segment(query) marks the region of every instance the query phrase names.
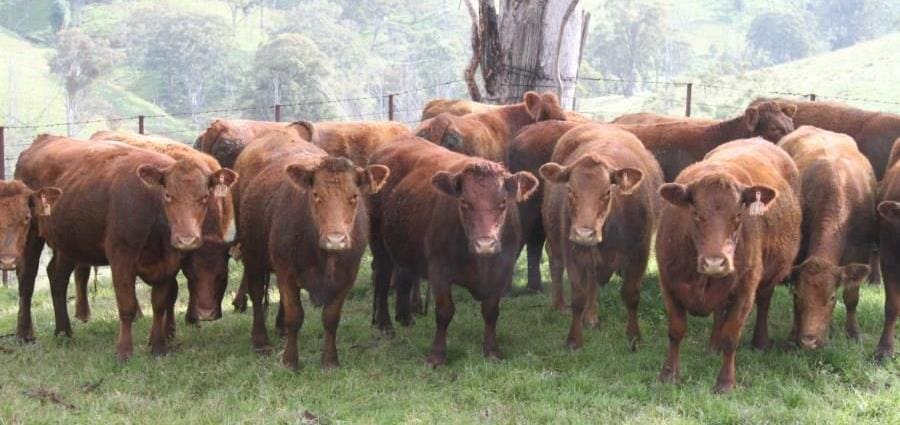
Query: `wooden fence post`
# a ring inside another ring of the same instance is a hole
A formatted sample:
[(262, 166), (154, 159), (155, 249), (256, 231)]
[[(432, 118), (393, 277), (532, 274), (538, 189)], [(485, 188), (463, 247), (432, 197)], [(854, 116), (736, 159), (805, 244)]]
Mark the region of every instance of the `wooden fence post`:
[(145, 135), (144, 124), (145, 116), (139, 114), (138, 119), (138, 133), (143, 135), (144, 133)]
[(275, 122), (280, 122), (281, 120), (282, 105), (278, 104), (274, 105)]
[(692, 83), (687, 83), (686, 86), (686, 97), (685, 110), (685, 114), (686, 118), (691, 116), (692, 90)]
[(388, 120), (393, 121), (394, 119), (395, 110), (394, 99), (395, 95), (393, 94), (389, 94), (388, 97)]
[(812, 93), (811, 93), (807, 96), (809, 96), (809, 100), (814, 102), (815, 100), (816, 102), (816, 94)]

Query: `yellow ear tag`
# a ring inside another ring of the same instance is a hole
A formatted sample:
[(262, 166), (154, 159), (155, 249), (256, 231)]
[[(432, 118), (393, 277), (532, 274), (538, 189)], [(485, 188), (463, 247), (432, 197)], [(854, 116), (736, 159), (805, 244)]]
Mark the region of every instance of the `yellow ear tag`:
[(215, 198), (216, 197), (222, 198), (226, 196), (228, 191), (228, 187), (224, 184), (224, 177), (220, 177), (220, 183), (215, 186), (213, 190)]
[(757, 191), (755, 195), (756, 196), (756, 200), (750, 204), (749, 209), (748, 207), (748, 212), (750, 216), (762, 216), (765, 211), (765, 205), (761, 201), (761, 192)]
[(51, 214), (51, 207), (49, 203), (47, 200), (45, 195), (41, 195), (41, 207), (39, 213), (40, 216), (50, 216)]

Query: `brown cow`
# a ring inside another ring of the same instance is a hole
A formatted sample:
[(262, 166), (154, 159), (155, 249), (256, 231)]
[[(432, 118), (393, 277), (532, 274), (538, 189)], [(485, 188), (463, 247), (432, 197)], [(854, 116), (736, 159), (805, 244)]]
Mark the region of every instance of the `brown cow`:
[(198, 137), (193, 147), (200, 151), (211, 155), (218, 160), (222, 167), (233, 168), (237, 157), (247, 144), (269, 133), (286, 131), (305, 140), (312, 140), (315, 136), (315, 127), (309, 123), (301, 121), (290, 123), (244, 120), (229, 120), (217, 119)]
[(883, 178), (888, 167), (888, 161), (894, 141), (900, 136), (900, 115), (884, 112), (869, 111), (849, 106), (841, 103), (816, 101), (812, 102), (781, 99), (760, 99), (754, 103), (775, 101), (783, 105), (796, 107), (794, 122), (796, 126), (809, 125), (835, 132), (847, 134), (855, 140), (860, 151), (872, 164), (876, 177), (879, 181)]
[(548, 120), (567, 120), (556, 95), (551, 92), (540, 94), (530, 91), (525, 93), (521, 103), (499, 107), (490, 111), (460, 116), (444, 113), (430, 120), (422, 122), (416, 130), (416, 135), (453, 151), (480, 157), (497, 162), (505, 161), (508, 145), (516, 133), (526, 125)]
[(21, 264), (24, 253), (29, 232), (38, 233), (37, 223), (40, 217), (51, 215), (53, 205), (62, 193), (59, 188), (47, 186), (34, 192), (20, 180), (11, 181), (0, 181), (0, 270), (6, 271), (15, 269)]
[(719, 120), (703, 117), (685, 117), (653, 113), (649, 112), (640, 112), (636, 113), (623, 114), (610, 122), (614, 124), (641, 125), (680, 122), (693, 122), (699, 124), (711, 124), (719, 122)]
[(790, 105), (780, 106), (773, 102), (751, 105), (742, 115), (729, 120), (716, 123), (679, 122), (645, 125), (619, 125), (619, 127), (635, 134), (654, 155), (662, 167), (666, 181), (670, 182), (687, 166), (702, 159), (705, 155), (719, 145), (733, 140), (759, 136), (771, 142), (775, 143), (794, 129), (791, 119), (795, 111)]
[[(221, 302), (227, 287), (229, 251), (235, 232), (234, 212), (232, 194), (229, 190), (224, 196), (209, 197), (209, 211), (203, 223), (203, 245), (185, 257), (182, 270), (187, 279), (190, 296), (186, 316), (186, 322), (193, 323), (221, 318)], [(182, 143), (161, 136), (145, 135), (114, 131), (98, 131), (91, 136), (91, 141), (111, 140), (160, 153), (175, 159), (192, 158), (205, 164), (209, 170), (215, 171), (222, 169), (217, 160)], [(90, 314), (86, 294), (86, 289), (90, 269), (80, 265), (75, 271), (76, 293), (76, 317), (86, 322)], [(216, 295), (216, 298), (208, 298), (209, 295)]]
[(881, 268), (884, 278), (884, 287), (886, 296), (884, 309), (885, 313), (884, 329), (875, 353), (877, 359), (882, 360), (891, 358), (894, 354), (895, 325), (900, 314), (900, 137), (895, 142), (887, 166), (887, 170), (879, 188), (877, 210), (878, 214), (879, 238), (879, 247), (881, 255)]
[[(133, 354), (131, 325), (136, 312), (135, 279), (138, 275), (152, 287), (153, 323), (150, 340), (151, 352), (158, 355), (167, 352), (166, 336), (174, 331), (174, 319), (171, 311), (177, 284), (175, 276), (186, 253), (198, 249), (203, 242), (201, 228), (209, 207), (209, 200), (221, 186), (227, 189), (238, 177), (230, 169), (210, 170), (204, 163), (188, 158), (177, 161), (167, 156), (116, 142), (93, 142), (43, 135), (20, 155), (15, 174), (26, 183), (38, 187), (45, 181), (53, 181), (63, 190), (41, 236), (33, 235), (29, 238), (19, 277), (23, 299), (30, 300), (42, 247), (45, 241), (55, 251), (48, 272), (56, 317), (56, 333), (71, 335), (65, 296), (70, 275), (77, 265), (110, 265), (120, 318), (117, 358), (124, 361)], [(34, 339), (29, 304), (20, 313), (17, 334), (23, 340)]]
[[(424, 121), (433, 118), (442, 113), (449, 113), (455, 116), (461, 116), (471, 114), (491, 111), (501, 107), (501, 105), (497, 105), (482, 103), (464, 99), (453, 99), (439, 98), (428, 101), (423, 109), (421, 121)], [(572, 121), (588, 123), (592, 121), (587, 116), (573, 111), (563, 111), (567, 121)]]
[[(550, 120), (526, 126), (518, 133), (510, 144), (507, 162), (510, 172), (527, 171), (537, 176), (541, 166), (550, 161), (555, 146), (560, 137), (568, 131), (582, 124), (577, 122), (567, 121)], [(527, 200), (518, 204), (519, 218), (522, 231), (523, 241), (527, 248), (527, 260), (528, 270), (527, 289), (538, 292), (542, 290), (540, 265), (545, 238), (545, 232), (542, 220), (541, 209), (543, 197), (543, 191), (538, 190)], [(557, 305), (555, 296), (553, 307), (563, 311), (564, 307), (561, 296)]]
[(679, 348), (686, 331), (686, 313), (699, 316), (714, 315), (710, 349), (723, 352), (723, 361), (714, 389), (716, 393), (729, 392), (735, 385), (735, 354), (743, 327), (755, 301), (758, 315), (751, 345), (761, 349), (768, 345), (768, 311), (775, 286), (789, 275), (800, 243), (801, 208), (796, 195), (799, 188), (799, 174), (791, 159), (784, 151), (760, 138), (728, 142), (709, 153), (704, 160), (685, 169), (675, 181), (660, 187), (659, 193), (668, 203), (662, 211), (656, 245), (661, 290), (669, 321), (669, 351), (658, 379), (664, 382), (672, 382), (678, 379), (680, 369)]
[(266, 332), (263, 299), (266, 275), (272, 269), (276, 274), (287, 337), (282, 358), (283, 363), (294, 369), (298, 368), (297, 334), (305, 318), (298, 291), (305, 288), (315, 300), (324, 305), (322, 317), (326, 332), (322, 355), (323, 367), (339, 366), (336, 348), (336, 332), (343, 302), (354, 283), (367, 240), (368, 220), (362, 196), (377, 192), (389, 173), (387, 167), (375, 165), (364, 168), (355, 166), (348, 158), (330, 156), (308, 142), (270, 138), (263, 142), (250, 145), (238, 161), (237, 168), (241, 171), (244, 157), (254, 156), (257, 150), (265, 155), (278, 152), (250, 181), (242, 185), (240, 231), (244, 277), (253, 302), (254, 312), (252, 339), (255, 350), (268, 351), (270, 346)]
[[(389, 121), (383, 122), (314, 122), (314, 134), (310, 141), (324, 150), (331, 156), (341, 156), (349, 159), (356, 165), (362, 167), (366, 166), (372, 153), (385, 144), (390, 142), (398, 137), (411, 134), (409, 127), (402, 123)], [(305, 128), (311, 124), (304, 122), (298, 122), (298, 134)]]
[(871, 165), (859, 151), (853, 139), (848, 136), (808, 126), (801, 126), (778, 143), (794, 160), (801, 175), (801, 202), (803, 214), (800, 251), (795, 262), (794, 295), (795, 320), (791, 339), (809, 350), (824, 345), (835, 304), (835, 296), (839, 287), (843, 285), (843, 299), (847, 309), (846, 330), (851, 339), (859, 339), (859, 329), (856, 319), (856, 309), (859, 298), (859, 285), (869, 273), (868, 259), (875, 242), (876, 224), (874, 201), (876, 184)]
[[(505, 288), (511, 284), (513, 267), (521, 236), (514, 203), (526, 200), (538, 185), (537, 179), (527, 171), (510, 175), (500, 164), (452, 152), (419, 138), (409, 137), (391, 143), (373, 154), (370, 163), (385, 165), (391, 169), (391, 175), (381, 192), (372, 197), (370, 211), (375, 292), (375, 302), (379, 307), (375, 325), (384, 332), (393, 328), (387, 310), (387, 292), (392, 275), (399, 294), (404, 294), (415, 279), (427, 278), (435, 298), (437, 329), (427, 363), (434, 368), (446, 362), (446, 330), (456, 310), (451, 295), (451, 284), (463, 285), (480, 303), (485, 326), (483, 353), (490, 358), (500, 358), (501, 353), (496, 340), (496, 324), (499, 313), (499, 303)], [(403, 317), (409, 317), (409, 306), (403, 302), (408, 297), (398, 296), (397, 315)]]
[[(539, 168), (546, 182), (542, 213), (548, 244), (552, 269), (564, 264), (572, 286), (572, 320), (566, 344), (573, 349), (581, 348), (583, 342), (582, 322), (592, 327), (597, 325), (597, 288), (606, 284), (614, 272), (620, 274), (624, 279), (621, 294), (628, 311), (626, 333), (633, 350), (640, 336), (637, 314), (641, 285), (648, 263), (652, 239), (660, 208), (656, 191), (663, 182), (660, 167), (652, 155), (633, 134), (607, 125), (583, 125), (566, 133), (557, 144), (551, 161)], [(559, 304), (562, 297), (562, 273), (552, 273), (554, 302)]]

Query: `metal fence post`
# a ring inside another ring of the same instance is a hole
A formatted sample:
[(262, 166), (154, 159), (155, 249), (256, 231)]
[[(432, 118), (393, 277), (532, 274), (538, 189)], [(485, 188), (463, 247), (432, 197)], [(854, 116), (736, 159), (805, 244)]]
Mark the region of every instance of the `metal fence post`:
[(816, 100), (816, 94), (812, 93), (810, 93), (809, 96), (809, 100), (815, 102)]
[(686, 95), (685, 112), (685, 116), (690, 118), (691, 114), (692, 92), (692, 88), (693, 84), (691, 83), (687, 83), (686, 86)]
[(388, 97), (388, 120), (393, 121), (394, 119), (395, 107), (394, 103), (394, 99), (395, 95), (393, 94), (389, 94)]
[(144, 125), (145, 116), (139, 114), (138, 119), (138, 133), (141, 134), (145, 134)]
[(282, 105), (278, 104), (274, 104), (274, 113), (275, 119), (274, 117), (275, 122), (280, 122), (281, 120)]

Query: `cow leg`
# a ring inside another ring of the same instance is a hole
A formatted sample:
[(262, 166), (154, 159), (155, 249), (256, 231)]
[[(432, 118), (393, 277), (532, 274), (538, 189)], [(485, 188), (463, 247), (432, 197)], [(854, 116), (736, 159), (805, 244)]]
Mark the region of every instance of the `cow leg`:
[(484, 330), (483, 353), (486, 358), (497, 360), (502, 359), (503, 355), (496, 340), (496, 327), (499, 315), (500, 293), (489, 297), (481, 302), (481, 311), (485, 326)]
[(428, 294), (426, 290), (424, 302), (423, 299), (423, 295), (421, 291), (422, 283), (420, 279), (414, 278), (412, 285), (410, 297), (410, 309), (413, 314), (423, 316), (427, 314)]
[(373, 256), (373, 313), (372, 324), (384, 335), (393, 335), (394, 331), (389, 312), (389, 299), (390, 285), (394, 269), (394, 265), (385, 247), (379, 242), (373, 241), (371, 245)]
[(90, 318), (90, 309), (88, 297), (88, 283), (90, 275), (91, 267), (86, 265), (80, 265), (75, 268), (74, 278), (76, 286), (75, 317), (83, 322), (88, 322)]
[(564, 262), (550, 251), (548, 257), (551, 279), (551, 309), (555, 310), (565, 314), (566, 308), (563, 291)]
[(351, 285), (344, 285), (345, 289), (341, 291), (323, 307), (322, 318), (325, 333), (325, 337), (323, 343), (321, 363), (323, 368), (330, 369), (340, 367), (339, 357), (337, 352), (336, 343), (336, 334), (339, 324), (343, 305)]
[(649, 257), (649, 255), (645, 255), (642, 261), (632, 261), (624, 273), (623, 279), (624, 281), (620, 291), (623, 302), (626, 307), (627, 313), (626, 334), (631, 350), (635, 351), (641, 339), (641, 333), (638, 318), (638, 312), (642, 282)]
[(873, 249), (872, 253), (871, 253), (869, 262), (870, 268), (870, 274), (868, 278), (868, 282), (873, 285), (877, 285), (882, 282), (883, 279), (880, 264), (880, 253), (878, 249)]
[(111, 261), (112, 276), (118, 311), (120, 322), (120, 326), (117, 347), (117, 359), (120, 361), (126, 361), (133, 355), (132, 329), (132, 325), (138, 309), (138, 304), (135, 293), (135, 286), (136, 272), (134, 268), (135, 260), (125, 258), (118, 261)]
[(16, 331), (16, 338), (21, 342), (29, 343), (35, 340), (31, 310), (31, 304), (36, 276), (38, 271), (41, 252), (44, 244), (43, 240), (38, 238), (36, 230), (33, 227), (29, 232), (26, 242), (25, 251), (17, 270), (17, 274), (19, 298), (19, 306)]
[(248, 285), (243, 279), (237, 290), (233, 299), (232, 304), (236, 312), (245, 313), (247, 308), (247, 303)]
[(544, 238), (542, 234), (540, 238), (536, 238), (528, 241), (526, 246), (527, 252), (527, 266), (528, 272), (527, 289), (533, 292), (542, 292), (543, 290), (541, 271), (541, 261), (544, 242)]
[(167, 345), (167, 331), (166, 318), (172, 296), (171, 293), (174, 289), (175, 283), (174, 279), (154, 284), (151, 290), (151, 302), (153, 314), (149, 343), (151, 349), (151, 353), (155, 356), (162, 356), (166, 354), (168, 350)]
[[(735, 354), (740, 338), (743, 327), (754, 303), (754, 294), (734, 294), (734, 302), (727, 311), (722, 326), (719, 340), (723, 358), (722, 364), (713, 391), (718, 394), (730, 392), (736, 384), (735, 375)], [(754, 347), (758, 343), (754, 336)], [(766, 326), (765, 318), (761, 325)], [(757, 331), (760, 325), (759, 320), (757, 324)]]
[(846, 320), (845, 327), (848, 337), (858, 342), (860, 337), (860, 332), (856, 314), (859, 301), (859, 286), (854, 286), (850, 288), (845, 287), (843, 291), (843, 300), (846, 307)]
[(759, 291), (756, 295), (756, 302), (757, 312), (753, 337), (751, 343), (754, 348), (760, 350), (764, 350), (768, 348), (770, 343), (768, 332), (768, 318), (771, 301), (777, 283), (767, 283)]
[(298, 334), (304, 319), (304, 311), (299, 298), (299, 283), (292, 266), (281, 266), (276, 268), (276, 278), (281, 300), (279, 304), (284, 311), (284, 328), (286, 333), (286, 337), (282, 359), (282, 363), (293, 370), (298, 370), (299, 366), (298, 349)]
[(68, 337), (72, 337), (72, 331), (67, 308), (67, 291), (70, 277), (77, 264), (63, 258), (59, 253), (55, 253), (47, 267), (47, 271), (50, 283), (51, 294), (53, 302), (55, 318), (55, 330), (54, 335), (58, 335), (63, 334)]
[(894, 351), (895, 326), (900, 309), (900, 267), (890, 264), (886, 256), (882, 262), (885, 296), (884, 317), (884, 328), (875, 352), (875, 358), (880, 361), (893, 357)]
[(659, 381), (665, 383), (674, 383), (678, 381), (680, 374), (680, 344), (683, 339), (687, 329), (686, 311), (683, 307), (672, 300), (664, 286), (662, 289), (664, 303), (668, 318), (668, 331), (669, 345), (667, 355), (658, 378)]
[(265, 354), (270, 353), (272, 348), (268, 338), (265, 325), (266, 307), (264, 303), (265, 294), (267, 289), (265, 283), (265, 270), (261, 270), (255, 265), (248, 262), (245, 256), (244, 261), (244, 274), (242, 278), (242, 285), (246, 287), (250, 297), (253, 307), (253, 314), (251, 336), (253, 347), (258, 353)]
[(437, 327), (430, 353), (426, 361), (428, 365), (434, 368), (438, 367), (446, 363), (446, 340), (447, 330), (455, 312), (455, 306), (452, 297), (450, 283), (443, 279), (435, 279), (431, 277), (428, 279), (432, 286), (433, 293), (435, 297), (435, 310)]
[(409, 270), (400, 267), (395, 267), (392, 275), (393, 285), (396, 291), (396, 299), (395, 320), (403, 326), (412, 326), (415, 322), (412, 313), (410, 302), (412, 295), (412, 288), (419, 285), (416, 278)]
[(709, 344), (707, 350), (707, 354), (716, 355), (721, 354), (721, 341), (722, 327), (724, 323), (726, 312), (724, 308), (714, 309), (713, 316), (713, 324), (710, 336)]
[[(173, 277), (171, 282), (172, 288), (169, 294), (169, 298), (167, 302), (166, 313), (166, 337), (171, 340), (175, 338), (176, 334), (175, 313), (175, 303), (176, 305), (179, 290), (178, 286), (177, 279)], [(190, 312), (190, 306), (189, 310), (186, 314), (186, 319)], [(192, 297), (189, 296), (189, 304)], [(199, 326), (198, 322), (194, 323)]]

